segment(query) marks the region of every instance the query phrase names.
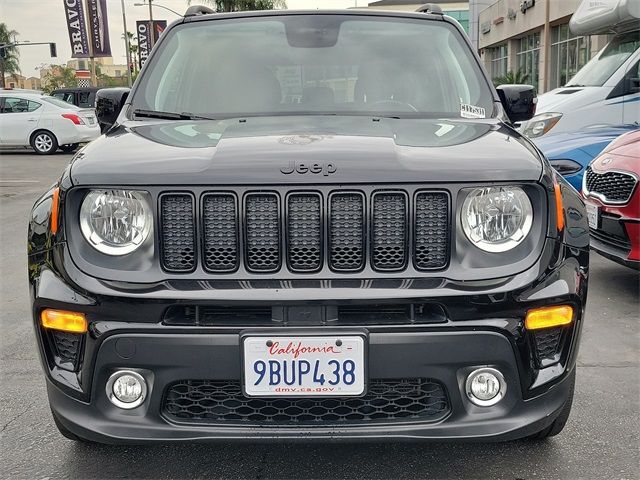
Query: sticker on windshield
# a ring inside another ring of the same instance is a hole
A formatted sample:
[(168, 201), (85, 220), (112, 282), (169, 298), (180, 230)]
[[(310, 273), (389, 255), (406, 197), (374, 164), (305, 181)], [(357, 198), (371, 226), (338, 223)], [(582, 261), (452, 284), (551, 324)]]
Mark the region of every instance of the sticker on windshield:
[(461, 103), (461, 109), (460, 113), (462, 118), (486, 118), (485, 109), (482, 107)]

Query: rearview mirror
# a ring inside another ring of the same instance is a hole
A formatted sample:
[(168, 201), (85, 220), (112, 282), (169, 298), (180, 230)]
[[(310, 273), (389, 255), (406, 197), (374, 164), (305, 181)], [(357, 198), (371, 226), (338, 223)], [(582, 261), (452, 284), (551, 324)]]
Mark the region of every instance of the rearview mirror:
[(115, 122), (127, 99), (130, 89), (128, 88), (107, 88), (99, 90), (96, 94), (96, 114), (102, 133), (107, 132)]
[(497, 87), (497, 91), (502, 104), (509, 119), (513, 123), (525, 121), (530, 119), (535, 115), (537, 99), (536, 93), (534, 87), (530, 85), (516, 84), (505, 84)]

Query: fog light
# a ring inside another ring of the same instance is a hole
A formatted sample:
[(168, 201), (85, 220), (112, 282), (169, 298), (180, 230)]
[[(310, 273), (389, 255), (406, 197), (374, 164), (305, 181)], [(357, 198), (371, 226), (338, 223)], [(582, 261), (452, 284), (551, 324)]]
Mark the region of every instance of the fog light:
[(482, 368), (473, 371), (467, 378), (466, 383), (466, 392), (469, 399), (475, 404), (479, 406), (489, 406), (494, 405), (504, 398), (506, 391), (506, 383), (503, 376), (498, 370), (491, 368)]
[(134, 408), (142, 404), (146, 398), (147, 390), (146, 380), (139, 374), (133, 371), (122, 370), (118, 371), (111, 375), (106, 384), (106, 394), (110, 401), (119, 408), (128, 409)]

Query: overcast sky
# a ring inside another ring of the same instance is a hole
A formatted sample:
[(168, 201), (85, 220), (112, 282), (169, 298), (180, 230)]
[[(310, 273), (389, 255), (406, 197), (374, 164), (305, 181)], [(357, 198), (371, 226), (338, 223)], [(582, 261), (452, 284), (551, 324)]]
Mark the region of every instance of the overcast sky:
[[(39, 65), (53, 63), (64, 64), (72, 57), (64, 15), (63, 0), (0, 0), (0, 22), (6, 23), (9, 28), (19, 32), (18, 41), (43, 42), (56, 42), (58, 58), (50, 59), (48, 45), (20, 47), (20, 65), (23, 76), (40, 76), (36, 70)], [(112, 51), (115, 64), (126, 64), (125, 48), (122, 36), (124, 30), (120, 0), (107, 0), (108, 18)], [(287, 4), (290, 9), (343, 8), (367, 5), (371, 0), (287, 0)], [(148, 7), (136, 7), (133, 3), (139, 3), (143, 0), (125, 0), (128, 31), (135, 32), (135, 21), (148, 18)], [(153, 0), (182, 14), (188, 6), (187, 0)], [(170, 22), (179, 17), (163, 9), (154, 7), (154, 19), (162, 19)], [(198, 0), (193, 0), (191, 4), (198, 4)]]

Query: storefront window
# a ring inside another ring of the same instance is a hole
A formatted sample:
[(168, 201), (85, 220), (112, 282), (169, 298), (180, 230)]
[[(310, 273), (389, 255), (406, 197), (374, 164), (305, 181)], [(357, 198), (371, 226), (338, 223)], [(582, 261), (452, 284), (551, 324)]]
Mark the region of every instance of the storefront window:
[(488, 52), (491, 63), (490, 66), (490, 74), (492, 79), (494, 79), (505, 76), (507, 71), (508, 47), (506, 43), (495, 47), (488, 49)]
[(526, 75), (526, 77), (523, 81), (523, 83), (532, 84), (538, 91), (539, 81), (539, 66), (540, 44), (540, 32), (535, 33), (521, 38), (518, 46), (517, 57), (517, 62), (518, 70), (521, 75)]
[(581, 37), (573, 35), (570, 31), (567, 24), (552, 27), (551, 36), (551, 55), (550, 88), (555, 88), (563, 86), (573, 77), (577, 71), (589, 61), (590, 55), (590, 37)]

